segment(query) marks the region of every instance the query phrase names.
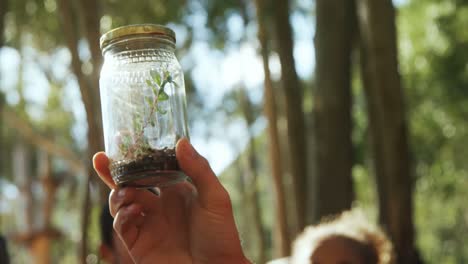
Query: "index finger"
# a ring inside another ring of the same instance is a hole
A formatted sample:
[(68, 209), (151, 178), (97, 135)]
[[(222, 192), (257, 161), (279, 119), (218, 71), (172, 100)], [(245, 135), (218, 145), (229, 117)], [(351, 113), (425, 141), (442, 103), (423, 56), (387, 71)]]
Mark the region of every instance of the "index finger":
[(110, 173), (109, 166), (109, 160), (107, 156), (106, 156), (104, 152), (99, 152), (94, 155), (93, 160), (93, 166), (98, 175), (101, 179), (110, 189), (113, 189), (118, 188), (117, 187)]

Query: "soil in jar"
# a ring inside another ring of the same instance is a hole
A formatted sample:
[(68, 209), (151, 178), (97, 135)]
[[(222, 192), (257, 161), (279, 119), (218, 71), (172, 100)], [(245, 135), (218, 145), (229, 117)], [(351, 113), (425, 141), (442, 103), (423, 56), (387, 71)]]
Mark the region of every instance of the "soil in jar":
[(112, 176), (118, 185), (125, 185), (130, 182), (135, 181), (147, 176), (155, 177), (158, 173), (173, 172), (180, 171), (180, 168), (176, 158), (175, 150), (174, 148), (154, 149), (148, 148), (141, 153), (144, 153), (131, 160), (123, 160), (115, 161), (110, 164), (110, 170)]

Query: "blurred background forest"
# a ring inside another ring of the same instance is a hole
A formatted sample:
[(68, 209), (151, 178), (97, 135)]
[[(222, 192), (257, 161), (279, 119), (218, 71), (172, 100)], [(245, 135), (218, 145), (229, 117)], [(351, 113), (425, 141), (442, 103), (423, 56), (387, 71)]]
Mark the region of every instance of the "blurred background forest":
[(101, 34), (115, 27), (137, 23), (154, 23), (168, 25), (177, 33), (177, 55), (185, 72), (191, 140), (212, 165), (231, 195), (237, 222), (247, 255), (258, 263), (290, 254), (290, 244), (304, 227), (354, 206), (363, 208), (369, 218), (381, 224), (394, 243), (399, 263), (468, 263), (468, 208), (465, 201), (468, 196), (468, 66), (468, 0), (462, 0), (237, 0), (178, 0), (128, 1), (106, 0), (0, 0), (0, 156), (0, 235), (7, 238), (11, 263), (84, 263), (98, 263), (99, 228), (98, 215), (107, 191), (101, 187), (91, 168), (90, 155), (103, 148), (100, 118), (98, 77), (102, 61), (98, 41)]

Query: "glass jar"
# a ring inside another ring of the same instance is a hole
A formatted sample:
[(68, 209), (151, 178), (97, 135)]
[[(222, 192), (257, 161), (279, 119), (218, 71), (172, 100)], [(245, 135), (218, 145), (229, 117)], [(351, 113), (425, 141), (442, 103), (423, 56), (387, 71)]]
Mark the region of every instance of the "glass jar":
[(175, 55), (175, 33), (167, 27), (149, 24), (124, 26), (110, 31), (101, 37), (100, 44), (104, 59), (100, 77), (100, 89), (105, 145), (105, 151), (110, 160), (109, 167), (113, 178), (117, 185), (122, 186), (143, 187), (162, 187), (185, 179), (185, 175), (180, 170), (175, 153), (175, 147), (178, 140), (183, 137), (188, 137), (184, 79), (182, 69)]

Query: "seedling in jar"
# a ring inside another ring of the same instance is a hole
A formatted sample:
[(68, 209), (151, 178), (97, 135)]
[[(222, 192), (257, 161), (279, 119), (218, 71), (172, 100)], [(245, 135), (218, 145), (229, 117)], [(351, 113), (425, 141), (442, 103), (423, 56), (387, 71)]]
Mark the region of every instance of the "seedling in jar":
[(133, 133), (126, 133), (120, 132), (118, 145), (120, 154), (126, 159), (134, 159), (153, 151), (148, 141), (147, 137), (144, 136), (144, 132), (147, 127), (152, 126), (152, 127), (156, 126), (157, 119), (157, 115), (167, 115), (168, 110), (163, 107), (161, 103), (169, 100), (169, 96), (165, 90), (168, 84), (176, 85), (171, 75), (168, 71), (164, 71), (162, 75), (156, 71), (152, 70), (150, 72), (151, 79), (147, 79), (146, 82), (147, 87), (151, 89), (151, 94), (144, 97), (145, 103), (148, 107), (148, 111), (140, 112), (136, 112), (132, 120)]
[(185, 95), (182, 69), (175, 55), (175, 34), (171, 29), (161, 25), (145, 24), (139, 24), (116, 28), (103, 35), (100, 40), (100, 46), (104, 56), (104, 62), (100, 76), (100, 89), (102, 101), (103, 130), (107, 154), (109, 158), (109, 167), (113, 180), (120, 186), (130, 186), (140, 188), (167, 186), (182, 180), (186, 177), (180, 169), (175, 156), (175, 146), (178, 139), (188, 135), (186, 120), (186, 112)]

